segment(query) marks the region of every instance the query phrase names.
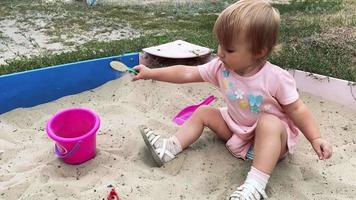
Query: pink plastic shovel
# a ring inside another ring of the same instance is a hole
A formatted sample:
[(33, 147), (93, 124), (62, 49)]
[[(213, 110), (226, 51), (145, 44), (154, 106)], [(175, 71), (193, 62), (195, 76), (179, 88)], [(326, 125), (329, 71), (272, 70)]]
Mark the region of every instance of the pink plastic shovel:
[(179, 112), (172, 120), (174, 122), (178, 125), (182, 125), (193, 113), (197, 108), (203, 105), (208, 105), (215, 100), (215, 97), (212, 95), (211, 95), (198, 104), (194, 105), (191, 105), (186, 107)]

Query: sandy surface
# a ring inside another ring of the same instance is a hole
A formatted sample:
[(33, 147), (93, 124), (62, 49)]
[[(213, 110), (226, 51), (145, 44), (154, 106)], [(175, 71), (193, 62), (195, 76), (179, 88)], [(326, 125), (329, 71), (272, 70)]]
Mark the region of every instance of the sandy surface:
[[(219, 96), (215, 89), (205, 84), (196, 84), (178, 85), (148, 81), (131, 82), (128, 76), (108, 83), (99, 88), (76, 95), (66, 97), (50, 103), (26, 109), (19, 109), (0, 115), (0, 199), (103, 199), (114, 186), (122, 199), (132, 200), (167, 199), (185, 199), (189, 200), (212, 199), (224, 199), (238, 186), (242, 183), (251, 163), (234, 158), (225, 148), (223, 143), (217, 139), (211, 131), (206, 129), (206, 134), (175, 160), (161, 168), (157, 168), (147, 150), (137, 128), (141, 124), (146, 124), (164, 134), (172, 134), (178, 128), (170, 120), (182, 107), (197, 102), (211, 94)], [(319, 161), (307, 142), (302, 135), (295, 154), (282, 161), (277, 167), (267, 188), (267, 192), (271, 199), (356, 199), (356, 121), (356, 113), (345, 107), (302, 93), (303, 100), (309, 105), (320, 125), (323, 134), (334, 146), (334, 156), (329, 161)], [(77, 166), (67, 165), (55, 156), (53, 150), (53, 141), (48, 138), (44, 129), (46, 122), (56, 111), (73, 106), (82, 106), (91, 108), (100, 115), (102, 122), (97, 138), (97, 155), (93, 160)], [(43, 28), (51, 20), (51, 16), (38, 16), (35, 27), (22, 24), (15, 19), (0, 20), (0, 27), (9, 42), (0, 43), (0, 64), (17, 55), (36, 54), (46, 51), (66, 51), (71, 49), (60, 43), (49, 43), (51, 38), (43, 34)], [(94, 36), (99, 40), (113, 40), (136, 36), (133, 29), (129, 28), (122, 34), (97, 35), (95, 31), (76, 35), (69, 40), (79, 44)], [(222, 105), (221, 97), (212, 105), (218, 107)], [(134, 3), (135, 1), (112, 0), (112, 2)], [(148, 0), (144, 3), (158, 2), (152, 0)], [(112, 39), (112, 35), (118, 36)]]
[[(205, 129), (204, 135), (194, 144), (175, 159), (162, 168), (157, 168), (147, 150), (138, 130), (138, 125), (146, 124), (164, 135), (172, 134), (178, 127), (170, 120), (182, 107), (198, 102), (207, 96), (213, 94), (220, 98), (212, 105), (218, 107), (222, 105), (222, 101), (217, 91), (206, 83), (179, 85), (149, 81), (131, 82), (128, 76), (110, 82), (94, 90), (62, 98), (56, 101), (30, 108), (13, 110), (0, 116), (0, 199), (96, 199), (104, 199), (113, 185), (121, 198), (129, 200), (174, 199), (200, 200), (211, 199), (225, 199), (238, 186), (242, 183), (251, 163), (233, 157), (209, 129)], [(306, 140), (302, 137), (294, 155), (289, 156), (278, 165), (270, 180), (267, 190), (270, 199), (355, 199), (356, 195), (356, 113), (347, 108), (306, 94), (302, 94), (303, 99), (311, 109), (320, 124), (323, 135), (334, 144), (334, 155), (330, 161), (319, 161)], [(65, 164), (54, 155), (53, 148), (54, 143), (47, 135), (44, 129), (47, 120), (58, 110), (74, 106), (84, 106), (94, 110), (101, 116), (102, 124), (97, 135), (97, 157), (83, 164), (75, 166)]]

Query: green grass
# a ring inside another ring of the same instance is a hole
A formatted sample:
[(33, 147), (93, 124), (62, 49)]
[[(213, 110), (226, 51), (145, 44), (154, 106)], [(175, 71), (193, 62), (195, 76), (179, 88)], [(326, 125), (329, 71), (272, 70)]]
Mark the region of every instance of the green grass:
[(300, 13), (309, 14), (324, 14), (332, 12), (336, 12), (342, 10), (343, 6), (342, 1), (338, 0), (291, 0), (289, 4), (281, 4), (274, 6), (279, 10), (281, 14), (296, 14)]
[[(52, 16), (46, 34), (53, 36), (52, 41), (61, 42), (68, 45), (76, 45), (59, 38), (64, 34), (68, 35), (90, 30), (94, 27), (101, 28), (101, 32), (115, 30), (118, 24), (128, 24), (142, 35), (132, 40), (128, 39), (102, 42), (93, 40), (75, 48), (72, 52), (45, 55), (45, 54), (29, 58), (21, 57), (9, 61), (7, 66), (0, 66), (0, 74), (4, 74), (77, 61), (121, 54), (130, 52), (139, 51), (143, 48), (168, 42), (179, 39), (205, 46), (216, 50), (217, 44), (212, 35), (212, 28), (219, 12), (234, 1), (220, 1), (216, 4), (212, 4), (208, 0), (203, 4), (175, 5), (167, 4), (140, 6), (96, 6), (92, 8), (86, 6), (81, 3), (77, 3), (69, 6), (61, 3), (51, 6), (44, 4), (39, 1), (34, 1), (30, 4), (17, 0), (13, 1), (5, 0), (0, 6), (1, 13), (0, 18), (12, 17), (14, 13), (26, 13), (21, 19), (30, 23), (36, 17), (33, 13)], [(343, 35), (341, 30), (347, 30), (351, 33), (355, 31), (356, 23), (355, 9), (356, 3), (352, 1), (330, 0), (326, 1), (310, 0), (299, 1), (293, 0), (287, 5), (279, 4), (273, 5), (280, 10), (282, 21), (279, 41), (282, 48), (278, 53), (271, 55), (270, 61), (282, 67), (297, 69), (339, 78), (356, 82), (355, 52), (356, 42), (355, 36)], [(335, 34), (330, 40), (330, 34)]]
[(350, 56), (353, 52), (349, 49), (340, 46), (324, 43), (313, 43), (305, 44), (301, 43), (294, 46), (290, 45), (287, 45), (284, 50), (277, 56), (272, 56), (272, 62), (277, 63), (281, 63), (286, 68), (298, 69), (314, 73), (322, 74), (327, 76), (338, 77), (347, 80), (355, 80), (355, 68), (350, 67), (351, 60)]

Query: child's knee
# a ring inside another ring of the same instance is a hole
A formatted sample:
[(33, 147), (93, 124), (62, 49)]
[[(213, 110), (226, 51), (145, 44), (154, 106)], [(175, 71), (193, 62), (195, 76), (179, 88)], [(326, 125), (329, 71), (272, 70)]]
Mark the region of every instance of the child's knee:
[(263, 129), (267, 130), (272, 129), (277, 131), (282, 132), (284, 128), (282, 121), (276, 116), (271, 114), (262, 114), (259, 118), (257, 124), (257, 129)]
[(216, 121), (217, 116), (220, 116), (220, 111), (218, 109), (211, 107), (213, 106), (206, 105), (202, 105), (204, 106), (200, 106), (194, 113), (196, 115), (195, 117), (200, 119), (205, 126), (207, 126), (213, 122), (211, 121)]
[(194, 111), (194, 112), (191, 117), (193, 119), (191, 120), (197, 121), (197, 120), (201, 122), (202, 123), (203, 123), (207, 120), (206, 117), (206, 116), (210, 115), (208, 114), (209, 112), (210, 106), (206, 105), (204, 105), (199, 107)]
[(203, 105), (199, 107), (198, 107), (196, 111), (194, 113), (200, 114), (204, 115), (207, 114), (212, 111), (212, 107), (208, 105)]

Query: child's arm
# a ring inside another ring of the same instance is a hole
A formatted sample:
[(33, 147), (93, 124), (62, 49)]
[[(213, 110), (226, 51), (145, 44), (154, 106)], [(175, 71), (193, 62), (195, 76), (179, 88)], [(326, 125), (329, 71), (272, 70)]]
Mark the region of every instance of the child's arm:
[(295, 124), (309, 141), (320, 159), (323, 160), (330, 158), (332, 154), (332, 148), (330, 144), (325, 140), (321, 137), (319, 130), (309, 110), (305, 104), (299, 99), (296, 101), (288, 105), (283, 106), (285, 111)]
[(133, 68), (139, 72), (133, 79), (134, 80), (145, 79), (150, 79), (167, 82), (174, 83), (183, 83), (198, 82), (202, 82), (204, 81), (201, 76), (197, 67), (195, 66), (177, 65), (168, 67), (158, 68), (151, 69), (143, 65), (138, 65)]

